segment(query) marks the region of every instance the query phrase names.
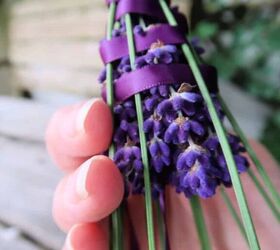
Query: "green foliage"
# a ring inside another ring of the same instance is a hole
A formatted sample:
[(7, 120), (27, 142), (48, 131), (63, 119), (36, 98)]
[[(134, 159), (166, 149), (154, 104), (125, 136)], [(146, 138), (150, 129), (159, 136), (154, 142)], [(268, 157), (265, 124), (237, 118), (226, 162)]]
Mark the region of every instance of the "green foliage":
[(262, 141), (265, 146), (269, 149), (278, 161), (279, 163), (280, 161), (280, 111), (279, 111), (272, 116), (268, 121), (266, 128), (265, 128), (263, 137)]
[[(269, 4), (264, 2), (263, 4), (256, 5), (256, 1), (249, 1), (250, 5), (239, 3), (242, 1), (235, 1), (233, 6), (233, 1), (225, 0), (202, 0), (198, 1), (193, 1), (194, 5), (199, 4), (203, 6), (200, 14), (192, 13), (196, 20), (191, 20), (195, 25), (193, 35), (200, 37), (207, 50), (205, 57), (206, 61), (214, 65), (219, 69), (219, 73), (221, 77), (237, 85), (244, 90), (255, 96), (272, 107), (272, 110), (280, 110), (280, 6), (279, 2)], [(276, 112), (268, 122), (263, 135), (262, 140), (280, 161), (280, 111)]]
[[(221, 77), (231, 80), (251, 93), (269, 102), (273, 102), (280, 103), (280, 18), (278, 21), (276, 16), (280, 14), (278, 8), (248, 8), (245, 6), (236, 6), (232, 8), (220, 9), (215, 12), (208, 13), (208, 19), (198, 22), (195, 29), (194, 34), (198, 35), (210, 48), (210, 53), (207, 54), (207, 61), (217, 66), (220, 70)], [(212, 4), (210, 9), (213, 10), (213, 2)]]

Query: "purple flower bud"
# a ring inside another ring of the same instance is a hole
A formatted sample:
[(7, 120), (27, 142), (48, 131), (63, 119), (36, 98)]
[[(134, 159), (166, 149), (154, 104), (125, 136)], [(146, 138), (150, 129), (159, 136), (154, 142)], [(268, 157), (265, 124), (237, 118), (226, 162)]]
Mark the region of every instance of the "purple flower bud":
[(170, 124), (166, 131), (164, 136), (164, 140), (168, 143), (172, 142), (172, 141), (176, 139), (174, 138), (177, 133), (178, 133), (179, 129), (179, 125), (174, 122)]
[(204, 143), (204, 145), (208, 150), (213, 152), (217, 150), (219, 146), (219, 142), (217, 137), (215, 136), (211, 136), (213, 137), (209, 137)]
[(234, 161), (235, 160), (238, 171), (240, 173), (247, 171), (247, 170), (249, 166), (248, 160), (243, 156), (241, 155), (235, 155), (234, 157)]
[(151, 64), (169, 64), (173, 62), (173, 59), (172, 54), (161, 48), (157, 48), (150, 50), (145, 57), (146, 63)]
[(205, 51), (205, 49), (201, 46), (200, 45), (200, 39), (197, 37), (193, 37), (190, 42), (191, 42), (191, 44), (194, 48), (197, 54), (200, 55), (204, 53)]
[(151, 157), (152, 164), (156, 172), (160, 173), (164, 167), (169, 165), (170, 163), (170, 150), (167, 144), (160, 139), (153, 139), (150, 143), (149, 150)]
[(137, 57), (135, 61), (135, 65), (136, 69), (137, 69), (141, 68), (147, 65), (146, 58), (145, 56), (139, 56), (141, 57)]
[(166, 131), (164, 136), (164, 140), (168, 143), (172, 142), (174, 144), (183, 144), (187, 142), (188, 140), (190, 127), (190, 123), (188, 119), (185, 118), (180, 116), (170, 124)]
[(185, 92), (177, 94), (178, 95), (183, 99), (188, 102), (193, 103), (199, 102), (203, 100), (202, 99), (201, 95), (193, 92)]
[(117, 37), (121, 35), (121, 31), (118, 29), (114, 29), (112, 32), (112, 36), (115, 37)]
[(168, 98), (167, 100), (163, 100), (158, 106), (157, 109), (157, 113), (161, 116), (165, 116), (163, 115), (169, 112), (169, 111), (173, 111), (173, 107), (172, 103)]
[(156, 111), (158, 115), (167, 119), (167, 121), (171, 122), (176, 118), (177, 114), (173, 108), (172, 101), (171, 103), (170, 99), (166, 99), (159, 103), (156, 109)]
[(165, 97), (165, 98), (169, 96), (170, 92), (169, 90), (169, 86), (167, 85), (161, 85), (158, 87), (154, 87), (150, 89), (150, 94), (153, 95), (157, 95), (161, 97)]
[(134, 34), (141, 35), (141, 36), (145, 35), (145, 32), (141, 25), (136, 25), (133, 30)]
[(134, 167), (136, 169), (140, 170), (143, 168), (141, 160), (141, 155), (140, 148), (135, 146), (125, 146), (116, 151), (114, 158), (114, 160), (119, 168), (123, 171), (126, 172), (126, 171), (130, 171), (130, 168)]
[(206, 158), (208, 161), (208, 156), (203, 156), (206, 152), (204, 148), (201, 146), (195, 144), (191, 144), (185, 151), (180, 154), (179, 154), (176, 166), (178, 170), (181, 170), (188, 169), (194, 166), (195, 162), (198, 160), (202, 163), (206, 165), (207, 163), (204, 159)]
[(165, 51), (173, 54), (177, 52), (177, 47), (174, 45), (164, 45), (162, 48), (162, 50), (166, 50)]
[(168, 97), (169, 93), (169, 89), (168, 86), (164, 85), (162, 85), (158, 87), (158, 91), (160, 95), (160, 96), (164, 97)]
[(144, 121), (143, 128), (145, 133), (149, 135), (151, 136), (149, 137), (159, 136), (161, 134), (164, 127), (163, 122), (162, 124), (161, 118), (155, 115), (153, 115)]
[(124, 144), (126, 140), (126, 135), (127, 135), (125, 131), (124, 132), (121, 128), (117, 128), (115, 131), (113, 140), (117, 145), (117, 147), (119, 147), (123, 145), (124, 145)]
[(133, 102), (127, 101), (121, 104), (117, 104), (115, 107), (114, 105), (114, 113), (118, 115), (118, 117), (122, 120), (128, 120), (132, 119), (136, 117), (136, 112), (133, 104), (131, 107), (130, 104), (131, 103)]
[(127, 73), (131, 71), (130, 61), (129, 56), (126, 56), (122, 58), (120, 63), (118, 67), (118, 72), (122, 74), (123, 73)]
[(144, 101), (144, 105), (147, 110), (150, 111), (154, 110), (155, 106), (157, 105), (159, 101), (159, 97), (155, 95), (156, 96), (153, 96), (149, 98), (148, 98)]
[(107, 67), (103, 68), (99, 75), (98, 80), (99, 83), (103, 83), (106, 79), (106, 68)]
[(207, 198), (210, 197), (215, 194), (216, 186), (217, 188), (218, 183), (212, 176), (208, 174), (207, 169), (198, 161), (196, 161), (192, 168), (185, 172), (185, 173), (182, 177), (180, 182), (185, 193), (194, 195), (198, 195), (203, 198)]
[(120, 124), (120, 128), (124, 131), (127, 132), (127, 135), (132, 141), (137, 142), (139, 141), (138, 131), (138, 127), (137, 122), (134, 122), (130, 123), (125, 120), (122, 120)]
[(190, 123), (190, 127), (192, 132), (199, 136), (204, 136), (205, 134), (205, 130), (203, 126), (198, 122), (193, 120), (190, 120), (189, 123)]

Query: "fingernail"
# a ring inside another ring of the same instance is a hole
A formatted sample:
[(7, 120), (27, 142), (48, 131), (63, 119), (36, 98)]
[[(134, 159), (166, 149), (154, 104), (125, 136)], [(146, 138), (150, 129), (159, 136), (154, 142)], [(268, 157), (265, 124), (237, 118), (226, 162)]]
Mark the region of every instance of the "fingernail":
[(89, 192), (87, 188), (87, 180), (89, 171), (92, 163), (92, 159), (89, 159), (80, 166), (76, 181), (76, 191), (80, 199), (84, 199), (88, 198), (89, 194)]
[(80, 225), (78, 224), (74, 226), (69, 230), (65, 243), (65, 244), (63, 248), (63, 250), (75, 250), (74, 245), (72, 242), (72, 237), (73, 233)]
[(78, 112), (76, 120), (76, 129), (81, 132), (85, 132), (85, 121), (87, 117), (89, 111), (93, 105), (96, 100), (98, 99), (91, 99), (84, 103)]
[(74, 248), (71, 241), (71, 238), (70, 233), (71, 233), (70, 231), (66, 239), (65, 244), (63, 248), (63, 250), (74, 250)]

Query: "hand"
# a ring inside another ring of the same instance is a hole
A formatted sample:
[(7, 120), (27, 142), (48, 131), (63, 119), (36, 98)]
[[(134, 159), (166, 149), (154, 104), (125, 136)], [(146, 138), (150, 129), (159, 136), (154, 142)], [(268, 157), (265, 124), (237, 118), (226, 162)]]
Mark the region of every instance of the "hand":
[[(54, 161), (65, 173), (65, 177), (61, 180), (56, 189), (53, 202), (53, 216), (58, 226), (68, 234), (63, 250), (109, 250), (109, 235), (108, 216), (118, 207), (122, 200), (124, 192), (122, 176), (112, 160), (105, 156), (99, 155), (109, 147), (113, 131), (111, 114), (109, 108), (102, 100), (97, 99), (72, 106), (66, 107), (56, 112), (51, 120), (46, 134), (47, 148)], [(182, 195), (176, 194), (172, 188), (168, 187), (166, 191), (166, 213), (169, 239), (172, 250), (200, 249), (191, 211), (188, 200)], [(212, 199), (201, 200), (213, 248), (218, 250), (241, 249), (248, 249), (248, 248), (235, 223), (228, 211), (218, 191)], [(273, 216), (247, 174), (242, 174), (242, 180), (262, 248), (269, 250), (278, 249), (280, 244), (280, 229), (279, 224)], [(125, 248), (130, 250), (129, 241), (132, 228), (136, 235), (141, 250), (147, 249), (147, 244), (145, 222), (145, 212), (143, 196), (130, 196), (127, 202), (127, 217), (125, 221)], [(279, 168), (267, 151), (259, 144), (253, 143), (254, 147), (274, 182), (280, 191)], [(233, 190), (229, 188), (228, 193), (238, 211), (234, 197)], [(253, 165), (252, 169), (256, 172)]]

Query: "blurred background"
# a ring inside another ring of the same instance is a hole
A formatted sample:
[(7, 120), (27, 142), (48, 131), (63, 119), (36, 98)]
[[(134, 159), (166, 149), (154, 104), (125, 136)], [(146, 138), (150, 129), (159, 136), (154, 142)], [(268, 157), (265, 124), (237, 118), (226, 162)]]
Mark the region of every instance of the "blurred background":
[[(99, 87), (96, 79), (102, 66), (98, 52), (98, 42), (103, 37), (107, 13), (103, 0), (0, 0), (0, 249), (7, 250), (59, 249), (64, 237), (55, 226), (51, 218), (51, 203), (52, 193), (61, 174), (53, 165), (47, 155), (44, 144), (44, 132), (50, 116), (58, 107), (90, 97), (99, 95)], [(179, 4), (180, 10), (189, 16), (192, 37), (200, 37), (201, 44), (208, 51), (203, 55), (206, 61), (218, 67), (220, 76), (221, 91), (233, 112), (248, 136), (262, 141), (280, 162), (280, 0), (271, 1), (265, 0), (238, 1), (228, 0), (177, 0), (173, 3)]]

